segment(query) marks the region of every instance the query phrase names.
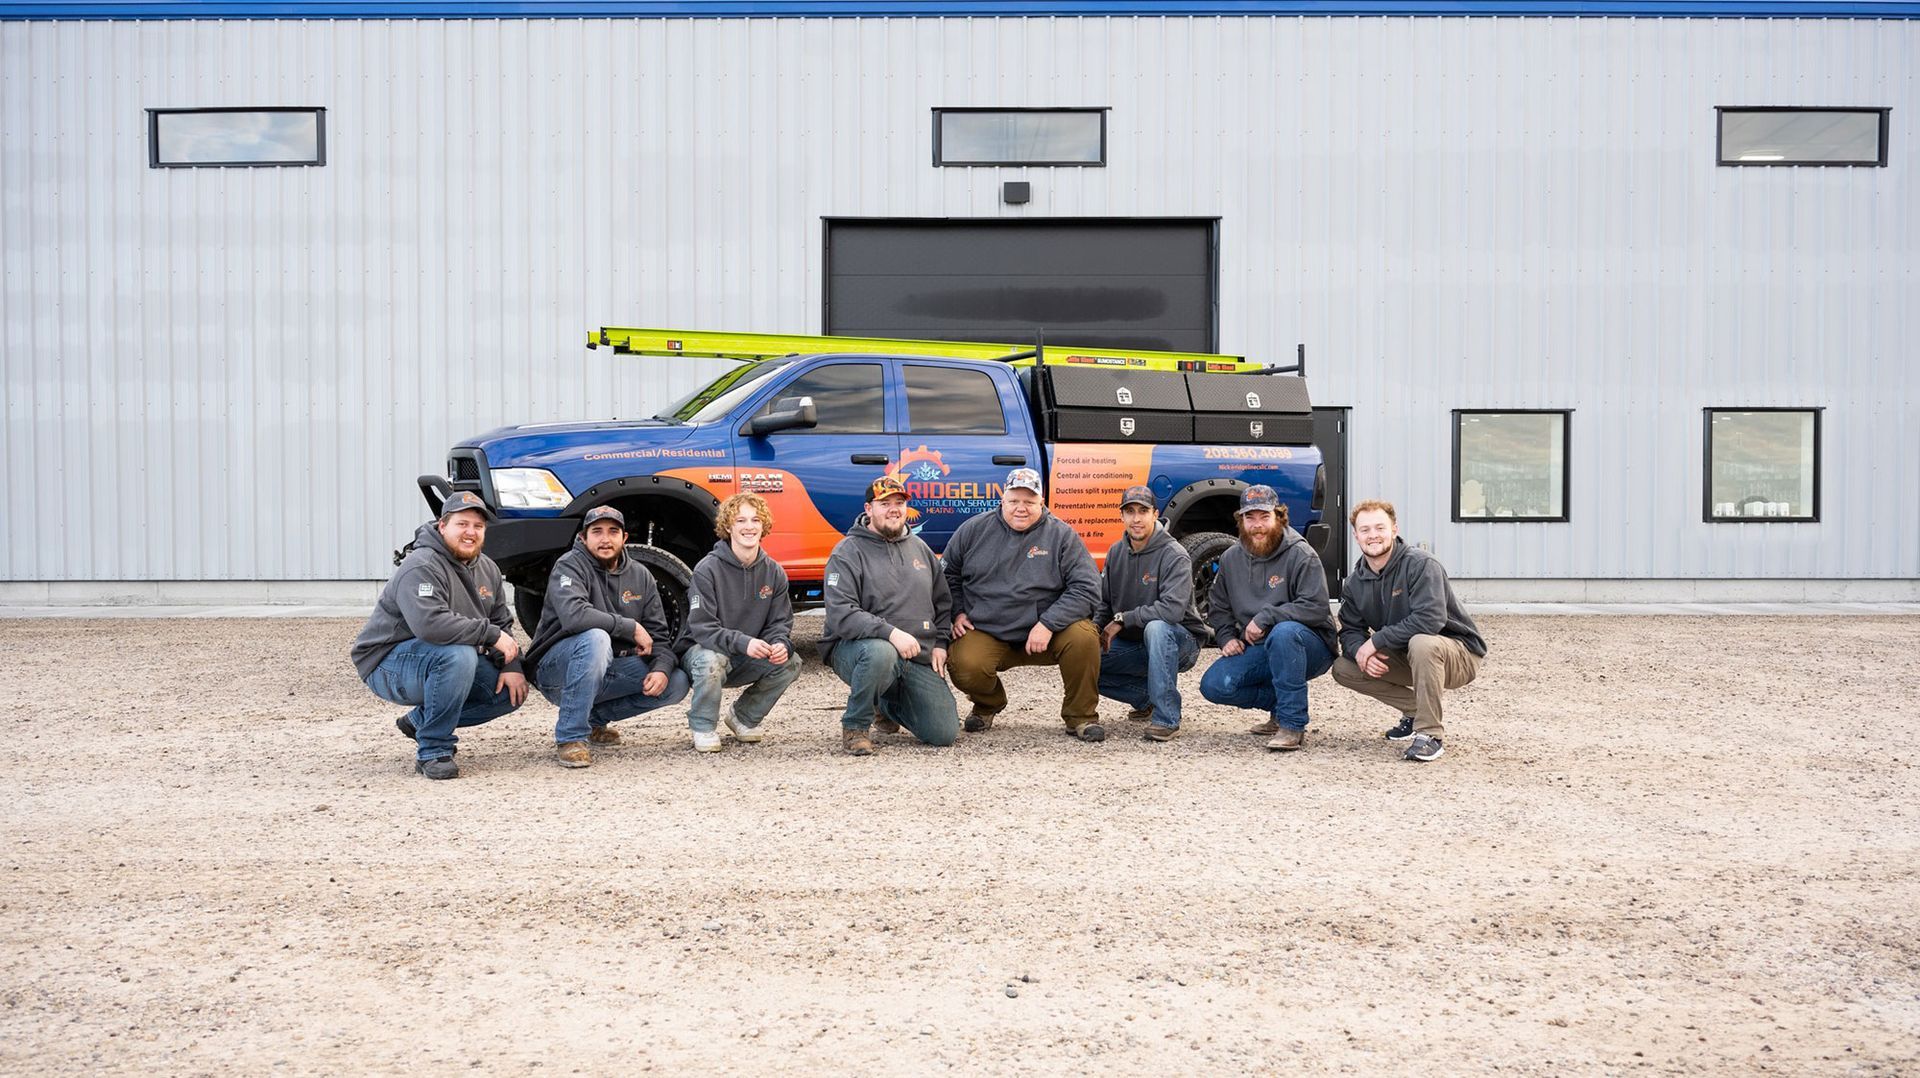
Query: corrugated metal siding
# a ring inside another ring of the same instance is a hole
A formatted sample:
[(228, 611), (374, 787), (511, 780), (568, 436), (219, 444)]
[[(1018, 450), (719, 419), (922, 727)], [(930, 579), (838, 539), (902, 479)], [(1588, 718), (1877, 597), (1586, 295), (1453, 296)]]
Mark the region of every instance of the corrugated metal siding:
[[(496, 423), (649, 413), (724, 366), (615, 357), (581, 348), (585, 329), (609, 321), (807, 332), (820, 326), (822, 216), (1220, 216), (1222, 346), (1277, 357), (1307, 342), (1317, 401), (1353, 407), (1353, 493), (1396, 499), (1407, 535), (1431, 542), (1458, 577), (1908, 577), (1920, 575), (1920, 419), (1908, 356), (1916, 302), (1914, 79), (1920, 28), (1905, 21), (1120, 17), (1020, 19), (0, 23), (0, 320), (6, 394), (1, 578), (19, 580), (376, 578), (423, 510), (411, 477), (442, 469), (447, 446)], [(1701, 407), (1824, 405), (1824, 524), (1702, 524)], [(1571, 524), (1450, 524), (1450, 409), (1574, 407)], [(148, 170), (144, 108), (204, 105), (325, 105), (329, 164), (319, 169)], [(936, 169), (929, 164), (933, 106), (1110, 105), (1110, 165), (1100, 169)], [(1725, 169), (1712, 166), (1716, 104), (1890, 105), (1888, 169)], [(1035, 182), (1029, 206), (999, 204), (1004, 178)]]

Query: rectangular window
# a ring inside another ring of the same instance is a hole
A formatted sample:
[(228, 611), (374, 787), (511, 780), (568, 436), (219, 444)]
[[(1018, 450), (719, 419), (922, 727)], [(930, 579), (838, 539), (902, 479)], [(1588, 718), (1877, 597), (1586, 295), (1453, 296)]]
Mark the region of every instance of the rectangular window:
[(903, 367), (908, 399), (908, 430), (919, 433), (1004, 435), (1005, 420), (1000, 398), (991, 377), (984, 372), (913, 364)]
[(775, 392), (758, 414), (769, 414), (784, 398), (813, 397), (818, 421), (810, 433), (880, 433), (884, 427), (883, 366), (869, 363), (841, 363), (814, 368)]
[(1889, 109), (1880, 108), (1719, 107), (1718, 112), (1718, 163), (1723, 166), (1886, 166)]
[(1105, 108), (1045, 109), (999, 109), (935, 108), (934, 113), (934, 165), (939, 166), (1105, 166)]
[(1705, 519), (1710, 522), (1736, 522), (1757, 520), (1818, 521), (1820, 485), (1819, 445), (1821, 409), (1705, 409)]
[(325, 164), (324, 108), (267, 108), (149, 109), (150, 167), (182, 167), (320, 166)]
[(1568, 520), (1567, 471), (1570, 452), (1570, 410), (1477, 411), (1454, 410), (1453, 467), (1454, 483), (1453, 516), (1454, 521), (1535, 521), (1564, 522)]

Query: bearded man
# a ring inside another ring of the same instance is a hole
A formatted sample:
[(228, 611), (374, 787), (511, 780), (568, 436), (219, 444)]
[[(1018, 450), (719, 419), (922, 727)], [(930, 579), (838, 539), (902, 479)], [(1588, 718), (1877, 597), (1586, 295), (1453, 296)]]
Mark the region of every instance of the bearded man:
[(1243, 492), (1235, 515), (1240, 542), (1222, 555), (1212, 588), (1209, 620), (1222, 655), (1203, 675), (1200, 687), (1203, 697), (1212, 702), (1268, 712), (1269, 718), (1250, 731), (1270, 738), (1268, 749), (1287, 751), (1301, 749), (1308, 720), (1308, 681), (1326, 674), (1333, 664), (1338, 639), (1321, 560), (1300, 534), (1289, 527), (1289, 511), (1270, 486), (1254, 484)]

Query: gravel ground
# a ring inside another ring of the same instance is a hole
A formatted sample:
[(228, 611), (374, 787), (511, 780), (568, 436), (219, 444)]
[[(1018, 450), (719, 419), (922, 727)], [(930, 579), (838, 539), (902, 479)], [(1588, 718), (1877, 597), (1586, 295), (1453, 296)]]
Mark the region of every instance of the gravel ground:
[(1144, 743), (1109, 702), (1110, 742), (1087, 746), (1061, 736), (1053, 671), (1012, 674), (1015, 704), (994, 731), (936, 751), (895, 736), (864, 760), (837, 754), (838, 683), (815, 663), (776, 710), (766, 743), (692, 754), (680, 708), (624, 724), (628, 740), (575, 772), (551, 762), (552, 708), (541, 700), (462, 739), (460, 780), (434, 784), (411, 774), (411, 748), (345, 661), (356, 621), (0, 621), (9, 709), (0, 746), (5, 858), (0, 867), (0, 1071), (22, 1073), (476, 1070), (768, 1072), (859, 1071), (1517, 1073), (1626, 1072), (1913, 1073), (1920, 1050), (1919, 618), (1484, 618), (1493, 653), (1478, 683), (1450, 697), (1448, 755), (1434, 765), (1405, 764), (1379, 734), (1394, 716), (1322, 679), (1306, 752), (1271, 755), (1243, 731), (1252, 717), (1198, 701), (1198, 670), (1186, 676), (1188, 732), (1168, 746)]

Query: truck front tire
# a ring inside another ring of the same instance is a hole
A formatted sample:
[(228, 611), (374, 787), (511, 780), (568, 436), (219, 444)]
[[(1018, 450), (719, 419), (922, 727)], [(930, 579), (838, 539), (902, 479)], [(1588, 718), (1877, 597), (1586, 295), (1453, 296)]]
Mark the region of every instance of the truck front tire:
[[(668, 627), (667, 639), (656, 641), (658, 647), (669, 647), (678, 634), (685, 616), (687, 597), (691, 587), (692, 572), (684, 561), (669, 551), (655, 546), (631, 543), (626, 546), (626, 555), (644, 566), (652, 576), (659, 591)], [(521, 626), (529, 637), (535, 633), (544, 604), (544, 592), (516, 584), (513, 588), (513, 605)]]

